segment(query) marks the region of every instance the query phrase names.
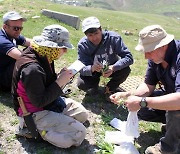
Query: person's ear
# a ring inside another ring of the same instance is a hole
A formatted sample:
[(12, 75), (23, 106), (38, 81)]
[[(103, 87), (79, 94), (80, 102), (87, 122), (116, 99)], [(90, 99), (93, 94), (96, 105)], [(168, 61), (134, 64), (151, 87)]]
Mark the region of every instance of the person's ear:
[(5, 24), (3, 24), (3, 29), (6, 29), (7, 27), (7, 25)]
[(161, 48), (165, 53), (167, 51), (168, 45), (169, 44), (162, 46)]
[(100, 26), (99, 30), (102, 31), (102, 27)]

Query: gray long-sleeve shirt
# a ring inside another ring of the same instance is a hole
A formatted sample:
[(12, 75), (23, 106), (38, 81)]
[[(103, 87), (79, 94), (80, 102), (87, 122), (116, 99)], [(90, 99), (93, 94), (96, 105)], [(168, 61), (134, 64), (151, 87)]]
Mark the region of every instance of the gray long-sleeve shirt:
[(102, 63), (104, 59), (106, 61), (107, 61), (109, 65), (113, 65), (114, 71), (120, 70), (124, 68), (129, 66), (129, 65), (133, 64), (133, 59), (132, 55), (122, 40), (121, 36), (118, 34), (112, 31), (103, 31), (102, 43), (96, 52), (94, 57), (93, 51), (94, 52), (96, 50), (97, 46), (96, 46), (88, 40), (86, 36), (85, 36), (79, 41), (78, 46), (78, 59), (83, 63), (86, 65), (81, 71), (81, 75), (86, 76), (92, 76), (91, 67), (93, 64), (95, 60), (97, 60)]

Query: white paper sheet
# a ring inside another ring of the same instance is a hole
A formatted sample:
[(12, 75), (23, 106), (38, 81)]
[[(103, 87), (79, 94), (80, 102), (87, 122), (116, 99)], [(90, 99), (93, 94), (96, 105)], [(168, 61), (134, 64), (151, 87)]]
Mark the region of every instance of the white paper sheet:
[(70, 65), (67, 69), (72, 70), (73, 74), (75, 75), (77, 73), (85, 66), (81, 61), (77, 60), (75, 62)]

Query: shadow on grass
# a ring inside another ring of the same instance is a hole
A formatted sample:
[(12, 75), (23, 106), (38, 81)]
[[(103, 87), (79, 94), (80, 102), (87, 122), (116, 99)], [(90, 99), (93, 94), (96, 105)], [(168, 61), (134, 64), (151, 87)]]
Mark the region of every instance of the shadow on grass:
[(0, 91), (0, 103), (4, 105), (12, 108), (13, 106), (11, 93), (9, 92), (4, 92)]
[(142, 153), (146, 150), (147, 147), (152, 146), (159, 142), (159, 139), (164, 135), (160, 132), (152, 129), (147, 132), (141, 133), (140, 132), (140, 136), (137, 140), (137, 141), (140, 146), (140, 148), (138, 148), (139, 152)]
[(90, 145), (88, 141), (85, 139), (81, 145), (77, 147), (71, 147), (67, 149), (59, 148), (45, 141), (41, 141), (39, 142), (32, 140), (27, 139), (20, 137), (22, 138), (18, 138), (18, 141), (22, 143), (22, 145), (27, 153), (45, 154), (90, 154), (94, 153), (94, 149), (97, 147), (94, 145)]
[(102, 119), (105, 123), (109, 123), (112, 119), (116, 117), (117, 118), (122, 120), (126, 120), (127, 118), (128, 113), (127, 109), (122, 108), (121, 106), (119, 107), (115, 104), (106, 100), (104, 95), (102, 94), (98, 94), (94, 96), (87, 96), (86, 94), (82, 101), (83, 106), (88, 110), (89, 110), (94, 113), (98, 115), (102, 115)]

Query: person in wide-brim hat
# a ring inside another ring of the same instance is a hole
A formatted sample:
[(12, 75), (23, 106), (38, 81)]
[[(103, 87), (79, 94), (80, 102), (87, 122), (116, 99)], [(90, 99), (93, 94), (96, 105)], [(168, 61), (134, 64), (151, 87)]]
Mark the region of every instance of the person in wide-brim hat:
[[(180, 134), (180, 71), (180, 40), (174, 40), (174, 35), (169, 34), (159, 25), (151, 25), (142, 29), (139, 33), (139, 40), (138, 44), (135, 49), (142, 52), (144, 55), (145, 59), (148, 59), (148, 63), (145, 76), (144, 82), (138, 86), (139, 87), (132, 92), (116, 93), (110, 97), (112, 102), (118, 103), (119, 98), (127, 98), (125, 104), (129, 111), (137, 112), (138, 118), (142, 120), (154, 122), (160, 122), (166, 125), (166, 131), (164, 135), (156, 145), (148, 147), (145, 151), (145, 154), (179, 154), (180, 152), (179, 144)], [(157, 89), (156, 87), (161, 87)]]
[(138, 51), (145, 52), (150, 52), (158, 48), (168, 44), (174, 39), (174, 35), (168, 34), (166, 32), (160, 25), (151, 25), (153, 26), (148, 26), (143, 29), (139, 32), (139, 42), (137, 46), (134, 48)]
[[(17, 115), (26, 122), (25, 118), (23, 119), (23, 111), (18, 102), (17, 103), (17, 98), (21, 97), (23, 101), (28, 112), (32, 115), (35, 126), (31, 125), (27, 125), (28, 130), (32, 130), (30, 136), (35, 139), (40, 138), (58, 147), (63, 148), (68, 148), (72, 146), (78, 146), (82, 143), (85, 138), (86, 134), (86, 128), (82, 123), (87, 120), (87, 111), (82, 104), (73, 100), (69, 98), (64, 98), (64, 87), (71, 81), (74, 76), (73, 72), (65, 67), (60, 70), (56, 73), (55, 68), (54, 60), (59, 59), (65, 52), (66, 54), (68, 48), (73, 48), (73, 46), (69, 40), (69, 33), (67, 29), (59, 25), (49, 25), (43, 29), (41, 35), (33, 37), (33, 42), (32, 40), (31, 46), (24, 50), (23, 55), (17, 60), (14, 68), (12, 92), (15, 109)], [(20, 128), (24, 126), (23, 122)]]
[(33, 37), (33, 41), (37, 44), (41, 46), (51, 47), (56, 48), (73, 48), (73, 46), (69, 41), (69, 33), (67, 29), (66, 28), (59, 25), (52, 25), (45, 27), (43, 30), (42, 34), (39, 36), (37, 36)]
[[(53, 62), (52, 61), (57, 59), (63, 55), (67, 50), (68, 49), (72, 49), (75, 47), (70, 43), (69, 38), (69, 32), (65, 27), (58, 25), (54, 24), (56, 25), (51, 25), (44, 28), (42, 33), (41, 34), (41, 35), (33, 37), (33, 41), (31, 47), (42, 56), (46, 56), (48, 58), (49, 62)], [(59, 51), (61, 50), (62, 52)]]

